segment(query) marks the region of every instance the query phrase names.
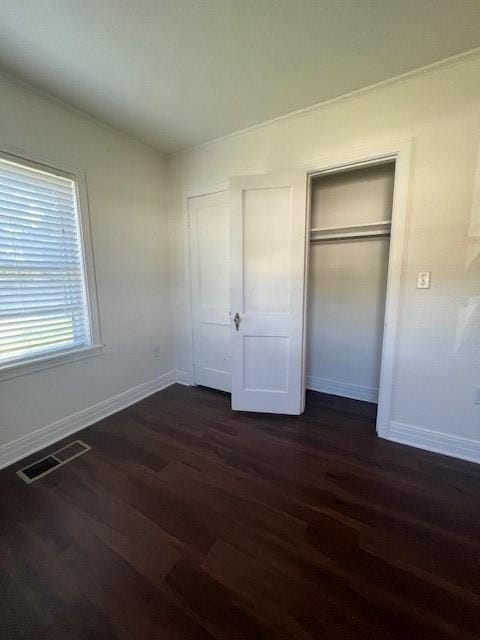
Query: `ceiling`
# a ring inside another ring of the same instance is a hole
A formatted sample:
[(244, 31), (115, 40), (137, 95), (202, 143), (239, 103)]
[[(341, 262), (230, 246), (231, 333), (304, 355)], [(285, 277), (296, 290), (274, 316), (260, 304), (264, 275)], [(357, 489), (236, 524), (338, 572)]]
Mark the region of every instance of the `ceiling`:
[(480, 0), (76, 0), (0, 0), (0, 65), (9, 72), (167, 153), (215, 138), (343, 94), (476, 47), (480, 45)]

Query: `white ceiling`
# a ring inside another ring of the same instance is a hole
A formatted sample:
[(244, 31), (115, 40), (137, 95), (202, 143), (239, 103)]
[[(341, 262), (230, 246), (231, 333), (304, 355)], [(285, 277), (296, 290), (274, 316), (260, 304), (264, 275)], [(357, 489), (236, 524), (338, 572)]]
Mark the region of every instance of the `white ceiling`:
[(0, 0), (0, 64), (6, 69), (75, 106), (167, 152), (206, 141), (417, 68), (480, 45), (480, 0)]

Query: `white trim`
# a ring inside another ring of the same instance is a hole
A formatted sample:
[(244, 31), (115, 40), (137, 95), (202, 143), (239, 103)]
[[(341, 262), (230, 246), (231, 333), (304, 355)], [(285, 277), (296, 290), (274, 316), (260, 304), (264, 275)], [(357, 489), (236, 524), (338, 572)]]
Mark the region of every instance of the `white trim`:
[(371, 387), (341, 382), (325, 378), (307, 375), (305, 379), (306, 381), (306, 388), (315, 391), (354, 399), (372, 403), (377, 403), (378, 397), (378, 389)]
[(475, 48), (433, 63), (412, 70), (404, 73), (361, 88), (314, 104), (276, 117), (201, 143), (189, 146), (167, 154), (167, 157), (180, 157), (194, 151), (201, 150), (208, 147), (277, 123), (288, 119), (306, 116), (313, 112), (340, 102), (358, 98), (368, 93), (404, 82), (469, 61), (480, 56), (480, 47)]
[(408, 150), (411, 146), (414, 139), (409, 137), (384, 141), (374, 145), (366, 143), (357, 145), (353, 147), (349, 146), (338, 149), (316, 157), (303, 165), (308, 174), (312, 177), (322, 174), (344, 172), (359, 168), (380, 165), (395, 161), (397, 156), (400, 151)]
[(175, 379), (176, 383), (186, 386), (193, 386), (194, 384), (193, 380), (189, 372), (188, 371), (178, 370), (178, 368), (175, 372)]
[[(401, 140), (373, 148), (340, 153), (323, 159), (314, 164), (307, 172), (309, 179), (307, 202), (308, 213), (307, 218), (310, 227), (311, 190), (310, 185), (312, 177), (321, 174), (342, 171), (363, 166), (370, 166), (395, 160), (395, 172), (391, 232), (383, 340), (379, 389), (377, 421), (377, 434), (384, 437), (389, 433), (396, 359), (397, 330), (400, 311), (402, 277), (404, 270), (406, 236), (411, 158), (413, 140)], [(305, 278), (304, 329), (304, 371), (306, 364), (306, 317), (308, 297), (308, 257), (310, 248), (309, 233), (307, 233), (306, 246)]]
[(413, 141), (399, 144), (395, 153), (395, 168), (391, 232), (389, 248), (389, 255), (382, 350), (376, 430), (378, 435), (382, 436), (388, 431), (391, 418), (394, 381), (396, 371), (398, 328), (401, 309), (402, 280), (405, 269), (407, 226), (412, 148)]
[(229, 183), (228, 182), (206, 187), (201, 187), (189, 190), (184, 193), (184, 200), (187, 200), (191, 198), (203, 196), (207, 195), (211, 195), (229, 190)]
[(477, 161), (474, 178), (474, 186), (473, 190), (471, 211), (469, 231), (469, 238), (477, 240), (480, 238), (480, 143), (478, 149)]
[(74, 433), (100, 420), (125, 408), (152, 394), (157, 392), (175, 383), (175, 371), (170, 371), (154, 379), (127, 390), (87, 408), (81, 410), (73, 414), (15, 440), (0, 446), (0, 468), (6, 467), (21, 459)]
[(90, 327), (90, 335), (92, 344), (102, 344), (101, 336), (100, 319), (98, 305), (97, 287), (91, 228), (91, 224), (86, 177), (85, 171), (79, 171), (73, 174), (74, 181), (76, 188), (78, 204), (78, 221), (80, 233), (81, 252), (85, 277), (85, 296)]
[(229, 191), (229, 182), (205, 187), (200, 187), (184, 191), (182, 198), (183, 208), (183, 222), (184, 250), (185, 286), (187, 302), (187, 320), (186, 318), (188, 340), (187, 349), (190, 355), (190, 365), (189, 370), (183, 372), (186, 376), (188, 383), (179, 382), (182, 384), (195, 385), (194, 348), (193, 304), (192, 270), (191, 272), (192, 265), (190, 247), (190, 227), (189, 200), (192, 198), (215, 194), (220, 192)]
[(446, 455), (477, 463), (480, 463), (480, 441), (444, 433), (422, 427), (396, 422), (391, 422), (388, 436), (381, 436), (388, 440), (395, 442)]
[(48, 354), (44, 354), (34, 358), (4, 365), (0, 367), (0, 382), (9, 379), (37, 372), (41, 370), (58, 366), (99, 355), (103, 352), (104, 345), (90, 345), (74, 349), (66, 350), (61, 350)]

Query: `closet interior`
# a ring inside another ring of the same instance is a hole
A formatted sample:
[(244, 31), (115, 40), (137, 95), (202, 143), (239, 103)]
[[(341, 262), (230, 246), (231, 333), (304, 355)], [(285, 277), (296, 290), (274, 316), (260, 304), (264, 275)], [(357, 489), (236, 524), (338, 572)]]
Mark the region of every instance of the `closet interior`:
[(310, 238), (308, 283), (306, 385), (308, 389), (377, 403), (382, 348), (393, 194), (395, 162), (386, 163), (312, 176), (310, 192)]

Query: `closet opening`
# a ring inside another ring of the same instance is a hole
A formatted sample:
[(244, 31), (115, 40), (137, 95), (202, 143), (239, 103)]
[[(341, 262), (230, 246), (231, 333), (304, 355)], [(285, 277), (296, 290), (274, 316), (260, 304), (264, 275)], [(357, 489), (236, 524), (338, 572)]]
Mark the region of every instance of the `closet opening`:
[(395, 158), (309, 174), (310, 227), (309, 225), (306, 323), (305, 388), (312, 390), (374, 403), (378, 402), (381, 374), (382, 353), (389, 260), (395, 173)]

